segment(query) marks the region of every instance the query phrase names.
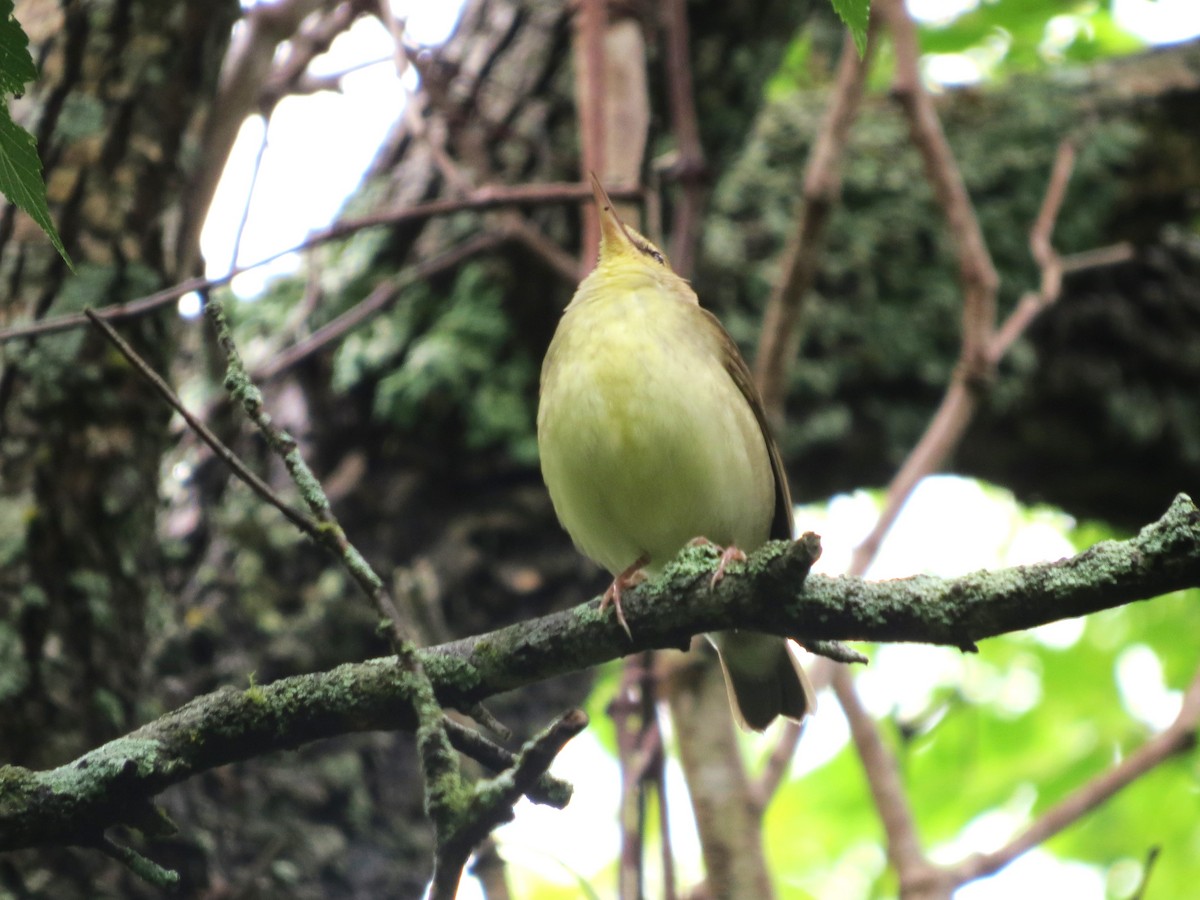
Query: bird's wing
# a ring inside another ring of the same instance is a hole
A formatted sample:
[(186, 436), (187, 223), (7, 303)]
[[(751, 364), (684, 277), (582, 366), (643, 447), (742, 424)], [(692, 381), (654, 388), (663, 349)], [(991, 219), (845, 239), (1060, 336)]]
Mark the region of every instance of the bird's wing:
[(750, 406), (758, 424), (770, 458), (775, 486), (775, 506), (769, 536), (773, 539), (794, 539), (794, 521), (790, 493), (778, 446), (772, 436), (762, 401), (751, 374), (735, 343), (715, 316), (706, 309), (700, 309), (719, 341), (719, 348), (726, 370)]

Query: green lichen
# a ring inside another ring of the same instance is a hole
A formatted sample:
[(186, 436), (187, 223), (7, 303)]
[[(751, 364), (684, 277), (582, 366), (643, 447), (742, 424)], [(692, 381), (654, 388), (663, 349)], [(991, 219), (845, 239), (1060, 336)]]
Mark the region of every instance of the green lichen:
[(84, 755), (74, 762), (38, 775), (44, 786), (55, 794), (86, 796), (101, 786), (107, 786), (112, 779), (124, 773), (132, 773), (141, 778), (147, 778), (154, 774), (162, 762), (162, 747), (158, 740), (124, 737), (110, 742)]
[(422, 663), (430, 679), (440, 685), (444, 685), (460, 692), (467, 693), (477, 687), (481, 682), (479, 666), (469, 660), (450, 654), (422, 655)]

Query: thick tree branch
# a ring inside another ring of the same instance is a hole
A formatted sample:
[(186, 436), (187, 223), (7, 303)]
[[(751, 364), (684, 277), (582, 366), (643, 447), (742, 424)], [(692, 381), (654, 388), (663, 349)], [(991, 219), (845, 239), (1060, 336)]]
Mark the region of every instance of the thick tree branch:
[[(612, 617), (598, 612), (598, 599), (562, 612), (420, 651), (421, 660), (442, 705), (466, 708), (495, 694), (650, 648), (686, 647), (693, 634), (744, 626), (778, 634), (835, 640), (914, 641), (970, 648), (981, 639), (1200, 585), (1200, 512), (1188, 496), (1180, 495), (1163, 517), (1129, 540), (1104, 542), (1065, 560), (941, 579), (929, 575), (876, 583), (848, 577), (806, 576), (817, 549), (815, 536), (767, 544), (711, 591), (707, 585), (717, 558), (711, 547), (689, 547), (661, 578), (630, 591), (624, 602), (634, 637), (632, 643)], [(0, 850), (79, 842), (132, 817), (161, 790), (207, 769), (347, 732), (415, 727), (408, 681), (391, 659), (379, 659), (239, 690), (227, 688), (196, 700), (55, 770), (36, 772), (17, 767), (0, 767)]]

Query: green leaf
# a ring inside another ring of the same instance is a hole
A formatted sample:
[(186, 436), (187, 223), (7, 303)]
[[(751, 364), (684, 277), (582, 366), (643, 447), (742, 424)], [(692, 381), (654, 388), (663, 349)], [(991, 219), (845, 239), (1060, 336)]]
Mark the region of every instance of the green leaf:
[(870, 0), (830, 0), (833, 9), (850, 30), (855, 43), (856, 48), (861, 59), (865, 54), (870, 5)]
[[(41, 227), (64, 260), (71, 266), (71, 261), (50, 216), (40, 162), (34, 137), (14, 122), (6, 103), (0, 106), (0, 190), (9, 200), (26, 213)], [(0, 92), (19, 96), (27, 82), (36, 78), (37, 72), (28, 50), (27, 37), (13, 16), (13, 0), (0, 0)]]
[(13, 15), (14, 3), (10, 0), (0, 0), (0, 90), (7, 94), (20, 95), (25, 84), (37, 77), (36, 68), (28, 51), (27, 37)]

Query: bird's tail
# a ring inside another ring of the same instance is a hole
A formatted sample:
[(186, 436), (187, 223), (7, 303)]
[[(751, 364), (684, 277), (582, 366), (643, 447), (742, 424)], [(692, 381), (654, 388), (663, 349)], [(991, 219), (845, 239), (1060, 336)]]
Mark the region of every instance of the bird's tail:
[(789, 643), (779, 637), (741, 630), (722, 632), (709, 637), (719, 653), (732, 712), (736, 721), (743, 729), (763, 731), (778, 715), (799, 722), (816, 708), (815, 695), (811, 684)]

